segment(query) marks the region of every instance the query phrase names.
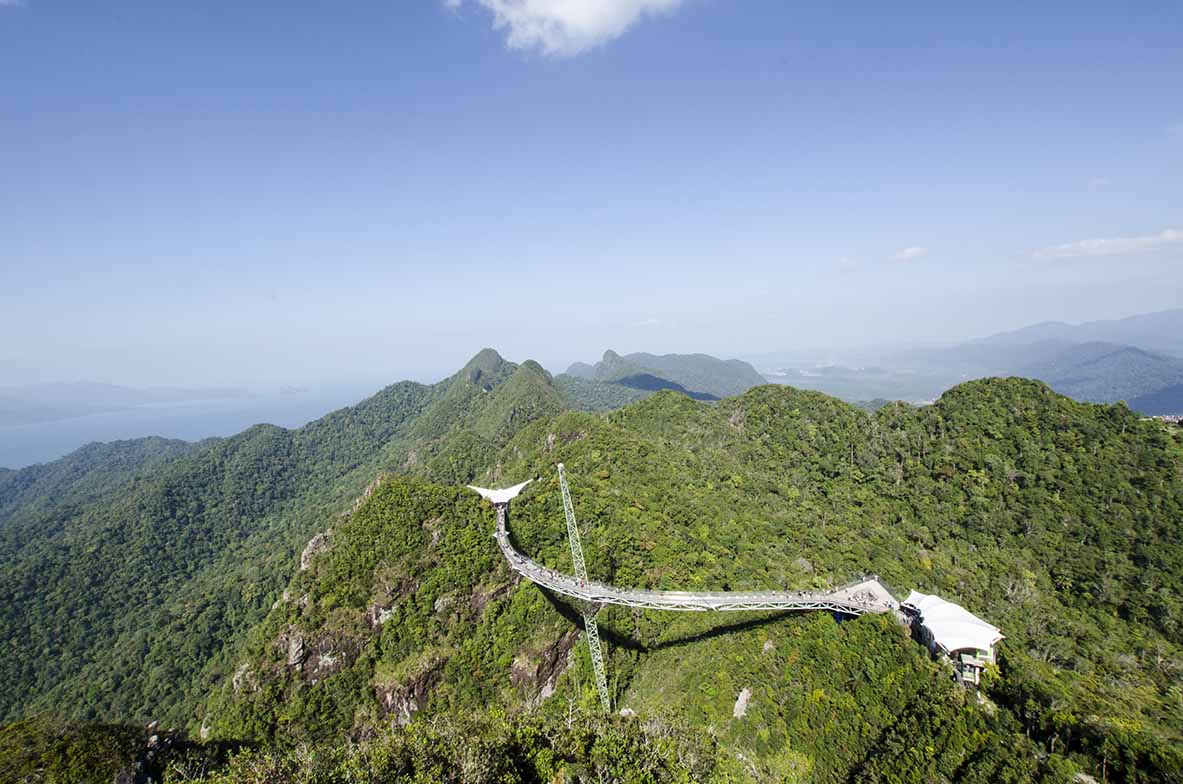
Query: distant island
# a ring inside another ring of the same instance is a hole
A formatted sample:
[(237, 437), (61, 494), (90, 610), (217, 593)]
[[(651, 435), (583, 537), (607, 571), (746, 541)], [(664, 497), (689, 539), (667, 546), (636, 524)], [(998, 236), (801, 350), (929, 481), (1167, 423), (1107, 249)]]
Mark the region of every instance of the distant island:
[(193, 388), (159, 387), (139, 388), (87, 381), (64, 383), (48, 383), (14, 386), (0, 386), (0, 427), (57, 421), (91, 414), (124, 410), (138, 406), (188, 401), (247, 397), (249, 393), (243, 389), (229, 388)]

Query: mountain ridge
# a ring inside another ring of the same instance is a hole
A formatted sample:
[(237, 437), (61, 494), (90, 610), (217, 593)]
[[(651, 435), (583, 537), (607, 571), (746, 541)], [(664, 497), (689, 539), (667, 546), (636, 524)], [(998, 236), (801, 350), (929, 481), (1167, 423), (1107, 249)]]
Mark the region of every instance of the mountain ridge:
[[(465, 369), (433, 386), (401, 381), (358, 403), (293, 430), (260, 424), (230, 438), (209, 440), (162, 466), (155, 474), (133, 477), (83, 504), (26, 510), (19, 525), (0, 526), (0, 552), (9, 563), (0, 574), (0, 634), (9, 654), (1, 665), (0, 716), (12, 716), (24, 695), (36, 694), (43, 704), (118, 676), (125, 684), (116, 702), (93, 702), (77, 717), (88, 719), (103, 715), (179, 718), (181, 685), (217, 677), (220, 647), (261, 614), (280, 583), (281, 565), (335, 509), (345, 509), (381, 472), (400, 471), (461, 480), (507, 437), (500, 416), (520, 423), (563, 404), (538, 364), (523, 369), (483, 351)], [(162, 633), (183, 622), (197, 630), (188, 643), (198, 646), (180, 657), (163, 646), (144, 652), (135, 631), (138, 624)], [(100, 625), (98, 618), (131, 601), (145, 617)], [(69, 633), (59, 636), (49, 618), (60, 610), (75, 617)], [(179, 671), (175, 682), (150, 677), (148, 671), (166, 661)], [(230, 577), (260, 588), (244, 593), (217, 588)], [(55, 585), (54, 593), (42, 601), (38, 586), (43, 579)], [(130, 537), (143, 543), (131, 552), (120, 543)], [(46, 533), (30, 543), (26, 534), (39, 529)], [(51, 615), (42, 617), (29, 609), (41, 606)], [(45, 650), (51, 655), (32, 658), (31, 652)]]
[(971, 342), (1021, 345), (1047, 340), (1062, 340), (1068, 342), (1105, 342), (1138, 346), (1159, 353), (1183, 357), (1183, 307), (1115, 319), (1090, 321), (1073, 324), (1057, 321), (1045, 322), (988, 336)]
[(565, 373), (556, 378), (556, 382), (575, 406), (587, 410), (607, 410), (636, 401), (653, 392), (664, 389), (681, 393), (698, 400), (711, 401), (735, 395), (767, 382), (751, 365), (740, 360), (721, 360), (706, 354), (664, 354), (635, 353), (622, 356), (609, 348), (595, 365), (579, 362), (571, 364)]
[(1161, 390), (1175, 389), (1183, 383), (1183, 338), (1176, 338), (1176, 326), (1183, 335), (1183, 308), (1110, 321), (1087, 322), (1079, 325), (1050, 321), (945, 347), (907, 350), (879, 357), (867, 367), (790, 368), (771, 375), (778, 382), (802, 385), (837, 394), (851, 401), (895, 397), (917, 402), (932, 400), (954, 385), (971, 379), (998, 376), (1032, 377), (1045, 381), (1058, 391), (1085, 402), (1127, 402), (1135, 406), (1147, 406), (1146, 414), (1183, 413), (1183, 396), (1169, 392), (1155, 396)]
[[(725, 619), (605, 608), (600, 615), (616, 703), (642, 718), (598, 723), (589, 738), (648, 727), (685, 728), (690, 738), (714, 727), (704, 780), (775, 780), (808, 771), (820, 781), (861, 781), (956, 764), (945, 777), (996, 781), (995, 770), (1024, 770), (1024, 779), (1106, 769), (1113, 780), (1166, 781), (1179, 770), (1183, 717), (1172, 697), (1174, 660), (1183, 665), (1183, 621), (1170, 609), (1180, 605), (1183, 437), (1120, 406), (1076, 403), (1034, 380), (988, 379), (958, 385), (927, 408), (888, 403), (871, 413), (820, 393), (770, 385), (707, 404), (668, 389), (606, 414), (573, 411), (558, 380), (534, 362), (510, 363), (489, 349), (436, 385), (402, 382), (295, 431), (265, 425), (209, 442), (73, 506), (32, 509), (19, 542), (0, 525), (0, 707), (9, 721), (50, 709), (81, 719), (164, 720), (214, 740), (262, 743), (276, 755), (305, 743), (339, 759), (338, 739), (380, 737), (398, 745), (420, 735), (389, 729), (392, 725), (445, 726), (457, 716), (506, 712), (545, 737), (598, 705), (574, 609), (512, 576), (492, 540), (492, 514), (463, 484), (501, 486), (537, 477), (512, 512), (517, 547), (552, 568), (569, 569), (570, 555), (553, 465), (566, 464), (591, 577), (629, 586), (684, 590), (817, 589), (872, 570), (887, 581), (955, 599), (1005, 629), (1001, 669), (985, 685), (992, 713), (954, 690), (945, 672), (888, 617), (837, 622), (826, 614)], [(912, 758), (903, 748), (943, 748), (940, 757)]]

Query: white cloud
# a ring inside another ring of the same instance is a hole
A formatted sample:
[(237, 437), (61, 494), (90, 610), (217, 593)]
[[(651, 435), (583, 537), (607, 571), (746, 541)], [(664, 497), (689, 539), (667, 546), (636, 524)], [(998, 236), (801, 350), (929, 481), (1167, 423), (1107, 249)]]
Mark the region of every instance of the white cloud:
[(638, 328), (645, 327), (652, 327), (660, 325), (660, 320), (655, 317), (651, 317), (631, 325)]
[(0, 7), (19, 7), (24, 5), (24, 0), (0, 0)]
[(892, 259), (898, 261), (904, 261), (913, 260), (927, 255), (929, 249), (919, 246), (911, 246), (901, 250), (894, 255)]
[(1090, 189), (1097, 190), (1105, 188), (1110, 184), (1110, 180), (1105, 177), (1094, 177), (1089, 182)]
[(1097, 257), (1123, 255), (1157, 250), (1176, 243), (1183, 243), (1183, 230), (1169, 228), (1157, 234), (1143, 236), (1095, 239), (1089, 239), (1059, 245), (1034, 251), (1033, 256), (1040, 259), (1065, 259), (1087, 257)]
[(465, 2), (478, 4), (492, 13), (494, 29), (506, 31), (507, 45), (513, 49), (542, 51), (546, 55), (561, 56), (576, 55), (617, 38), (643, 17), (674, 11), (684, 0), (443, 0), (445, 7), (458, 11)]

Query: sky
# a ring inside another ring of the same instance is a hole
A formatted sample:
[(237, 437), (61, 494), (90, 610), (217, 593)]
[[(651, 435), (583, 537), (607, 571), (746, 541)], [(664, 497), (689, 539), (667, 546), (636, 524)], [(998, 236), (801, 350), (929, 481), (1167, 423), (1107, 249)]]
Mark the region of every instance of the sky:
[(1183, 306), (1183, 3), (787, 3), (781, 0), (313, 0), (307, 2), (0, 0), (0, 330), (0, 385), (83, 379), (138, 385), (251, 385), (361, 383), (440, 379), (485, 345), (517, 361), (533, 357), (552, 369), (617, 351), (702, 351), (724, 356), (960, 340), (1050, 319), (1084, 321)]

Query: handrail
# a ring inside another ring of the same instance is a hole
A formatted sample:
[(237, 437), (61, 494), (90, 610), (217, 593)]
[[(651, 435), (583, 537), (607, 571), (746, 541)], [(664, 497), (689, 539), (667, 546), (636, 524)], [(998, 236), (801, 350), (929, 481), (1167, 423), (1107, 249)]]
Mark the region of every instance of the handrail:
[(511, 544), (506, 523), (508, 501), (494, 504), (497, 510), (497, 531), (494, 535), (511, 569), (527, 579), (556, 593), (598, 606), (610, 604), (645, 609), (689, 611), (810, 610), (827, 610), (854, 615), (870, 612), (885, 612), (898, 609), (899, 605), (888, 589), (873, 575), (829, 592), (777, 591), (736, 592), (730, 591), (700, 592), (651, 590), (624, 588), (592, 580), (581, 580), (574, 576), (549, 568), (520, 552)]

